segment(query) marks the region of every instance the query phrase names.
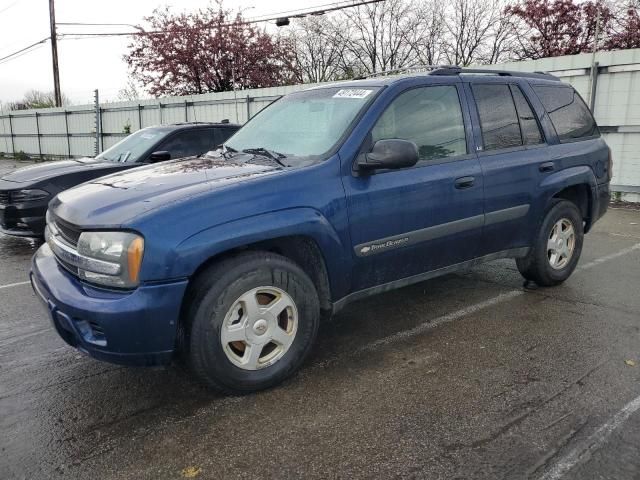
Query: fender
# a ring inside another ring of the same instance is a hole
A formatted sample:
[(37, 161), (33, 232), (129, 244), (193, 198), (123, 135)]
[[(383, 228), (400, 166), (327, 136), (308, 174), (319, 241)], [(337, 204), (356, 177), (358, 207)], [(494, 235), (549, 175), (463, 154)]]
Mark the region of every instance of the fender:
[(175, 278), (188, 278), (205, 262), (218, 254), (253, 243), (274, 239), (280, 237), (297, 235), (310, 237), (316, 242), (323, 256), (328, 274), (332, 299), (345, 293), (350, 283), (351, 259), (345, 253), (345, 247), (338, 234), (328, 220), (316, 209), (305, 207), (297, 207), (252, 216), (215, 226), (204, 230), (183, 241), (176, 247), (170, 260), (170, 277)]
[(597, 181), (593, 171), (589, 166), (584, 165), (567, 168), (545, 177), (539, 186), (544, 193), (541, 197), (543, 198), (543, 202), (542, 207), (545, 209), (552, 197), (561, 191), (569, 187), (579, 185), (589, 185), (589, 193), (588, 217), (585, 229), (585, 234), (589, 231), (593, 218), (593, 212), (599, 211), (599, 202), (597, 185)]

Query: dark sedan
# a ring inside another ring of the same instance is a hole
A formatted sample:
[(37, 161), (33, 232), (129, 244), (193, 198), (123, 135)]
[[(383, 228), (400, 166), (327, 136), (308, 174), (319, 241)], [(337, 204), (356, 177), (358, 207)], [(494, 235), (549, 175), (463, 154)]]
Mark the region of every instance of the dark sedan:
[(60, 192), (84, 182), (123, 170), (155, 162), (198, 155), (214, 149), (225, 141), (241, 127), (227, 123), (182, 123), (170, 125), (145, 128), (132, 134), (94, 158), (86, 158), (52, 162), (26, 167), (5, 175), (0, 180), (0, 232), (10, 235), (29, 237), (41, 237), (44, 233), (46, 211), (49, 201)]

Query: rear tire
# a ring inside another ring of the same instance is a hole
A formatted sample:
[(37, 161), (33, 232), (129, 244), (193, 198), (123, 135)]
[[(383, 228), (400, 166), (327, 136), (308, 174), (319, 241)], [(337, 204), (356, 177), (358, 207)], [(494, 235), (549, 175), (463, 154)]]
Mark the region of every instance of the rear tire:
[(282, 256), (266, 252), (248, 252), (221, 261), (200, 275), (191, 289), (186, 310), (185, 338), (184, 345), (189, 366), (198, 379), (207, 386), (227, 394), (245, 394), (275, 386), (297, 371), (310, 351), (318, 330), (320, 309), (317, 292), (310, 278), (294, 263)]
[(516, 260), (517, 267), (524, 278), (532, 281), (541, 286), (554, 286), (562, 283), (572, 274), (579, 260), (583, 246), (584, 230), (582, 215), (575, 204), (566, 200), (560, 200), (551, 207), (547, 213), (535, 238), (534, 243), (527, 256)]

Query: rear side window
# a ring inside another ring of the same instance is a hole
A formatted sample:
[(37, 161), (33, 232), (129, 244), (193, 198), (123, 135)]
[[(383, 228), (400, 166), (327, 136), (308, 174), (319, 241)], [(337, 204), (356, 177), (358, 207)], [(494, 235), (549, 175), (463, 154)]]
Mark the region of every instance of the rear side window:
[(560, 141), (566, 142), (582, 138), (587, 138), (599, 135), (599, 130), (591, 113), (584, 102), (572, 87), (562, 86), (540, 86), (532, 86), (550, 117)]
[(523, 144), (517, 112), (508, 85), (504, 84), (479, 84), (472, 87), (474, 96), (479, 113), (484, 146), (484, 150), (494, 150), (519, 146)]
[(373, 142), (384, 139), (401, 139), (413, 141), (418, 147), (420, 159), (426, 161), (467, 154), (464, 122), (456, 86), (430, 86), (411, 89), (396, 97), (378, 120), (372, 131), (372, 138)]
[(216, 128), (215, 131), (214, 143), (210, 149), (211, 150), (217, 146), (222, 144), (238, 130), (236, 128), (226, 127), (221, 128)]
[(169, 151), (172, 159), (174, 159), (203, 154), (212, 149), (215, 142), (213, 129), (207, 129), (197, 128), (199, 129), (188, 130), (177, 133), (165, 142), (158, 150)]
[(519, 87), (515, 85), (511, 85), (511, 90), (516, 107), (520, 125), (523, 141), (525, 145), (533, 145), (543, 143), (543, 137), (539, 125), (533, 112), (528, 102)]

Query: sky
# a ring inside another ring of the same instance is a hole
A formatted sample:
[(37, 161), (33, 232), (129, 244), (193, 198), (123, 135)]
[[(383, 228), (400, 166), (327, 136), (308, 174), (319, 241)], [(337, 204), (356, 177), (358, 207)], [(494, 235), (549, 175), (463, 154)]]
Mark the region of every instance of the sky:
[[(119, 90), (126, 86), (128, 76), (127, 67), (122, 57), (126, 53), (129, 40), (124, 36), (80, 40), (64, 39), (58, 40), (58, 51), (61, 88), (74, 104), (92, 103), (94, 89), (99, 89), (101, 100), (115, 100)], [(176, 12), (207, 7), (209, 0), (55, 0), (56, 22), (113, 23), (138, 24), (156, 8), (167, 5)], [(49, 36), (49, 19), (48, 0), (0, 0), (0, 58)], [(19, 100), (30, 89), (53, 91), (53, 80), (50, 43), (46, 42), (35, 50), (6, 62), (0, 62), (0, 102)], [(327, 4), (330, 0), (224, 0), (224, 7), (232, 10), (243, 9), (245, 17), (252, 18)], [(58, 32), (81, 32), (130, 31), (125, 27), (87, 27), (58, 25)], [(267, 29), (276, 29), (274, 25)]]

